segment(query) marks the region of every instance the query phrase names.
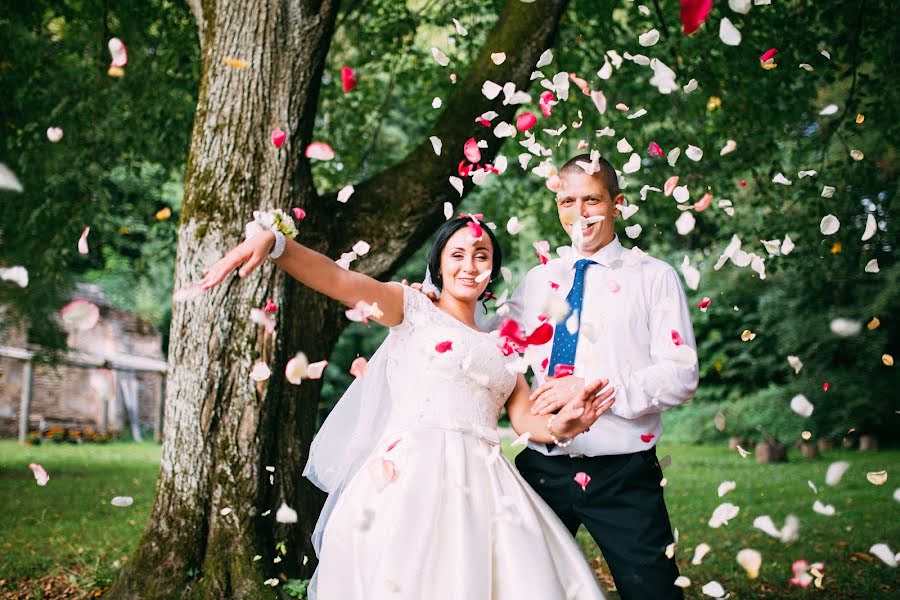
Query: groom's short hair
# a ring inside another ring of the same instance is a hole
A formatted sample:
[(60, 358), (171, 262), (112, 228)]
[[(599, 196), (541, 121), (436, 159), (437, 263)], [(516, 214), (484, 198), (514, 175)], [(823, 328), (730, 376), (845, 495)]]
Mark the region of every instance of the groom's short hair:
[[(620, 192), (616, 170), (608, 161), (599, 156), (598, 160), (599, 168), (591, 176), (595, 178), (603, 184), (610, 196), (613, 201)], [(559, 171), (560, 176), (573, 172), (587, 173), (577, 162), (592, 163), (590, 154), (582, 154), (569, 159), (562, 167)]]

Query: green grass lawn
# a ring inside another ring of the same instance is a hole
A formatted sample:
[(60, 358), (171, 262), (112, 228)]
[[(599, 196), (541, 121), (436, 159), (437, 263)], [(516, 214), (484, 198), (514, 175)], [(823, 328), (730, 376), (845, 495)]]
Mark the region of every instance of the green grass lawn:
[[(789, 464), (761, 466), (723, 448), (661, 444), (659, 455), (671, 454), (673, 462), (666, 470), (666, 497), (674, 526), (681, 532), (676, 554), (683, 575), (692, 579), (687, 597), (701, 597), (700, 586), (715, 578), (735, 598), (803, 596), (815, 594), (819, 598), (884, 598), (900, 596), (900, 573), (867, 554), (870, 546), (881, 541), (900, 552), (900, 504), (893, 499), (900, 451), (893, 450), (870, 454), (838, 450), (826, 453), (822, 460), (809, 462), (792, 453)], [(26, 448), (12, 441), (0, 441), (0, 509), (5, 525), (0, 531), (0, 578), (7, 586), (62, 569), (74, 569), (87, 587), (106, 587), (118, 564), (134, 550), (151, 508), (161, 449), (154, 444), (115, 443), (103, 446), (46, 445)], [(780, 528), (789, 512), (801, 518), (800, 540), (786, 545), (751, 527), (754, 517), (768, 513)], [(824, 562), (824, 590), (802, 589), (788, 585), (793, 561)], [(738, 551), (746, 546), (762, 552), (763, 564), (758, 580), (750, 580), (734, 560)], [(706, 524), (715, 507), (726, 500), (740, 506), (740, 515), (718, 530)], [(834, 460), (848, 460), (852, 465), (837, 488), (824, 485), (825, 469)], [(47, 487), (37, 487), (27, 463), (40, 462), (51, 475)], [(690, 565), (695, 546), (703, 541), (713, 547), (700, 566)], [(830, 518), (814, 513), (811, 506), (816, 498), (835, 506), (837, 513)], [(876, 487), (866, 480), (866, 471), (888, 470), (889, 478), (886, 485)], [(577, 539), (591, 559), (599, 552), (583, 528)], [(737, 488), (720, 500), (715, 491), (722, 480), (735, 480)], [(118, 509), (108, 503), (116, 495), (133, 496), (134, 505)], [(820, 487), (818, 496), (807, 486), (808, 479)]]

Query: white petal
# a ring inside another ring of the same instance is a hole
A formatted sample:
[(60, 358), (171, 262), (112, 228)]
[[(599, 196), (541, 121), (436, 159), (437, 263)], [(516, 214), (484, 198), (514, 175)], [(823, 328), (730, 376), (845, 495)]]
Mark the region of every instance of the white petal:
[(678, 146), (668, 152), (667, 157), (667, 161), (670, 166), (674, 167), (681, 153), (681, 150)]
[(794, 249), (795, 245), (789, 236), (786, 235), (781, 245), (781, 254), (786, 256)]
[(821, 193), (821, 197), (828, 198), (832, 198), (837, 188), (830, 186), (825, 185)]
[(0, 162), (0, 189), (5, 189), (17, 192), (22, 192), (23, 188), (20, 182), (11, 170), (4, 164)]
[(660, 32), (655, 28), (639, 36), (639, 44), (644, 47), (649, 47), (655, 45), (658, 41), (660, 37)]
[(59, 142), (63, 137), (64, 133), (62, 129), (58, 127), (49, 127), (46, 133), (47, 137), (50, 142), (55, 143)]
[(685, 576), (681, 575), (674, 581), (674, 585), (683, 589), (690, 586), (690, 579)]
[(835, 507), (832, 505), (825, 505), (819, 499), (815, 500), (813, 505), (813, 509), (816, 513), (821, 514), (827, 516), (833, 516), (835, 513)]
[(830, 464), (828, 467), (825, 478), (826, 484), (830, 486), (837, 486), (846, 472), (851, 466), (849, 462), (843, 461), (838, 461)]
[(835, 114), (838, 112), (839, 108), (836, 104), (829, 104), (820, 111), (819, 116), (827, 116)]
[(713, 528), (718, 528), (723, 525), (727, 524), (730, 520), (734, 518), (739, 514), (740, 508), (734, 504), (726, 502), (721, 504), (714, 510), (712, 515), (709, 520), (708, 525)]
[(798, 172), (798, 178), (802, 179), (806, 177), (812, 177), (817, 175), (817, 171), (815, 170), (802, 170)]
[(871, 213), (867, 215), (867, 220), (865, 230), (861, 239), (862, 241), (866, 241), (873, 237), (877, 230), (877, 225), (874, 217)]
[(498, 53), (493, 53), (490, 55), (492, 62), (496, 65), (501, 65), (506, 59), (506, 55), (503, 51)]
[(461, 178), (452, 175), (449, 179), (450, 184), (454, 187), (455, 190), (459, 193), (460, 197), (463, 195), (463, 182)]
[(696, 222), (694, 215), (691, 212), (687, 211), (681, 214), (675, 223), (677, 232), (681, 235), (687, 235), (694, 229)]
[(431, 48), (432, 55), (434, 59), (439, 65), (443, 66), (447, 66), (449, 63), (449, 59), (442, 51), (435, 47)]
[(636, 153), (632, 153), (627, 163), (623, 166), (622, 170), (625, 174), (629, 174), (633, 173), (637, 171), (641, 168), (641, 160), (640, 156)]
[(639, 118), (647, 114), (647, 110), (643, 108), (640, 108), (640, 109), (633, 113), (627, 116), (626, 118), (630, 120)]
[(741, 34), (733, 24), (726, 16), (720, 21), (719, 36), (723, 43), (730, 46), (738, 46), (741, 42)]
[(880, 269), (879, 268), (877, 259), (872, 259), (865, 265), (865, 273), (878, 273)]
[(457, 19), (453, 18), (452, 20), (454, 24), (457, 34), (461, 36), (466, 36), (468, 32), (467, 31), (461, 24)]
[(803, 364), (800, 358), (796, 356), (791, 355), (787, 357), (788, 364), (794, 369), (796, 375), (799, 373), (803, 366)]
[(705, 543), (700, 543), (696, 547), (694, 555), (691, 561), (692, 565), (696, 566), (701, 564), (702, 560), (705, 556), (711, 549), (709, 545)]
[(535, 66), (539, 69), (549, 64), (553, 59), (553, 54), (551, 48), (543, 52), (540, 57)]
[(830, 323), (830, 330), (835, 334), (841, 337), (851, 337), (859, 334), (862, 328), (861, 322), (854, 320), (840, 317), (833, 319)]
[(719, 497), (722, 497), (726, 494), (732, 491), (736, 488), (736, 481), (723, 481), (718, 487), (717, 492)]
[(342, 203), (346, 203), (352, 195), (354, 193), (355, 189), (353, 185), (347, 185), (339, 191), (337, 197), (337, 201)]
[(495, 137), (500, 138), (509, 137), (514, 136), (516, 131), (515, 127), (504, 121), (502, 121), (494, 127), (493, 133)]
[(277, 522), (286, 524), (297, 523), (298, 519), (297, 512), (286, 504), (283, 501), (276, 513), (276, 520)]
[(726, 155), (732, 152), (736, 149), (736, 144), (735, 140), (729, 139), (720, 151), (720, 156)]
[(750, 578), (755, 580), (758, 576), (762, 560), (761, 554), (757, 550), (745, 548), (739, 551), (736, 558), (737, 562), (744, 568)]
[(7, 268), (0, 268), (0, 280), (12, 281), (23, 288), (28, 286), (29, 279), (27, 269), (20, 266), (14, 266)]
[(798, 394), (792, 398), (790, 405), (791, 409), (800, 416), (807, 417), (811, 416), (814, 410), (814, 407), (810, 401), (802, 394)]
[(682, 203), (686, 202), (690, 197), (690, 193), (687, 186), (684, 185), (675, 187), (673, 191), (673, 198), (678, 202)]
[(600, 79), (604, 80), (608, 80), (612, 73), (612, 66), (606, 58), (604, 58), (604, 63), (600, 70), (599, 70), (597, 74)]
[(442, 99), (439, 97), (435, 97), (432, 102), (432, 107), (433, 109), (437, 109), (441, 107), (442, 105)]
[(524, 226), (520, 223), (517, 217), (513, 216), (508, 221), (506, 227), (507, 231), (512, 235), (516, 235), (521, 231)]
[(632, 204), (627, 205), (616, 205), (616, 208), (619, 209), (621, 215), (624, 221), (628, 219), (636, 213), (639, 209), (638, 205)]
[(740, 14), (746, 14), (750, 11), (751, 5), (751, 0), (729, 0), (728, 4), (731, 10)]
[(111, 506), (122, 507), (127, 507), (133, 505), (133, 498), (126, 496), (115, 496), (110, 502)]
[(686, 94), (695, 91), (698, 87), (698, 81), (693, 78), (682, 88)]
[(633, 148), (627, 140), (626, 138), (621, 138), (616, 144), (617, 151), (621, 153), (625, 153), (632, 152)]
[(691, 160), (696, 162), (701, 160), (703, 155), (703, 151), (698, 147), (691, 145), (685, 150), (685, 155)]
[(773, 177), (772, 182), (783, 185), (790, 185), (793, 183), (786, 178), (783, 174), (779, 172)]
[(831, 235), (837, 232), (840, 227), (840, 222), (833, 214), (829, 214), (822, 218), (820, 225), (820, 230), (822, 234), (827, 235)]
[(253, 365), (250, 375), (251, 379), (258, 382), (267, 380), (271, 376), (271, 371), (264, 361), (259, 361)]
[(896, 557), (887, 544), (879, 543), (874, 545), (870, 548), (869, 552), (880, 559), (886, 564), (891, 567), (897, 567), (897, 561)]
[(367, 254), (371, 248), (370, 244), (364, 241), (360, 240), (360, 241), (353, 245), (352, 249), (358, 256), (362, 256)]
[(774, 240), (760, 240), (764, 246), (767, 252), (771, 256), (777, 256), (781, 254), (780, 248), (781, 246), (781, 240), (776, 239)]
[(328, 364), (329, 361), (325, 360), (309, 364), (307, 371), (307, 378), (312, 379), (320, 379), (323, 373), (324, 369)]
[(625, 227), (625, 233), (629, 239), (633, 239), (637, 238), (640, 234), (642, 230), (641, 224), (636, 224), (631, 226)]
[(689, 289), (694, 290), (698, 289), (700, 278), (700, 273), (698, 269), (690, 264), (689, 258), (685, 254), (681, 267), (682, 274)]
[(710, 596), (716, 598), (721, 598), (726, 595), (723, 586), (719, 582), (715, 581), (710, 581), (701, 588), (701, 590), (705, 595)]
[(452, 203), (448, 202), (444, 202), (444, 213), (445, 219), (449, 220), (453, 215), (453, 211), (454, 212)]
[(487, 79), (482, 86), (482, 92), (484, 96), (490, 100), (495, 99), (502, 90), (502, 86), (499, 85)]

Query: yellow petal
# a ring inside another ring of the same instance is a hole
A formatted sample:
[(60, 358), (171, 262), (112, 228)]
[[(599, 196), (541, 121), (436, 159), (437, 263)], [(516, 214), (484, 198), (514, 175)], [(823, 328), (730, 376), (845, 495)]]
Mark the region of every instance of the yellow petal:
[(169, 207), (165, 207), (160, 210), (155, 214), (155, 218), (160, 221), (166, 220), (171, 217), (172, 212)]
[(882, 355), (882, 361), (885, 366), (893, 366), (894, 362), (892, 355), (886, 353)]
[(236, 58), (232, 58), (228, 57), (230, 58), (225, 58), (223, 62), (228, 66), (235, 69), (243, 69), (249, 67), (249, 62), (245, 60)]
[(840, 242), (835, 242), (832, 247), (831, 249), (831, 253), (834, 254), (840, 253), (842, 250), (842, 243)]
[(108, 70), (107, 74), (111, 77), (118, 78), (124, 76), (124, 69), (120, 67), (115, 66), (111, 66)]
[(882, 470), (883, 471), (872, 472), (868, 472), (866, 476), (869, 482), (875, 485), (883, 485), (887, 481), (888, 475), (886, 471)]
[(865, 118), (866, 117), (862, 114), (857, 114), (855, 121), (857, 124), (861, 124), (864, 122)]
[(873, 317), (871, 321), (867, 324), (867, 328), (870, 330), (874, 330), (880, 326), (880, 321), (877, 317)]

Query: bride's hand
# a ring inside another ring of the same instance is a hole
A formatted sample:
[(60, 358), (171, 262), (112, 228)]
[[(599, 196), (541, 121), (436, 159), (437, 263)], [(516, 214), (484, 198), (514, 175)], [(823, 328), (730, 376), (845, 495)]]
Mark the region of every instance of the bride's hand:
[(599, 379), (585, 386), (578, 396), (563, 407), (554, 421), (554, 428), (562, 437), (571, 438), (588, 430), (593, 425), (595, 421), (611, 407), (615, 400), (614, 396), (615, 388), (611, 387), (600, 393), (609, 381), (605, 379)]
[(274, 245), (275, 235), (270, 230), (257, 233), (234, 248), (213, 265), (202, 270), (205, 276), (198, 284), (203, 290), (207, 290), (217, 285), (239, 265), (243, 264), (238, 273), (241, 278), (253, 272), (266, 258)]

